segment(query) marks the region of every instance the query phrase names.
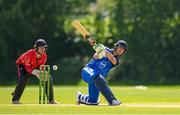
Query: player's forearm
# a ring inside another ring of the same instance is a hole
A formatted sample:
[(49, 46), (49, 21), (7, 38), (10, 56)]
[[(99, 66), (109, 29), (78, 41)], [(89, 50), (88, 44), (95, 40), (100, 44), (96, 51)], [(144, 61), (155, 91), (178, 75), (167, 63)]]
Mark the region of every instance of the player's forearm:
[(117, 62), (116, 58), (112, 55), (109, 51), (105, 50), (105, 54), (107, 58), (111, 61), (114, 66)]

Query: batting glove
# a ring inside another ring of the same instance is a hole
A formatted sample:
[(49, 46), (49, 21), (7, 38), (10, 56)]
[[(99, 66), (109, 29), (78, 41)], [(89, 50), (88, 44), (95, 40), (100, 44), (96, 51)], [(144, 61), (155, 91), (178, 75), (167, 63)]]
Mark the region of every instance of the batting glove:
[(105, 55), (105, 46), (102, 44), (95, 44), (97, 45), (93, 46), (93, 48), (96, 52), (98, 55), (99, 59), (103, 58)]

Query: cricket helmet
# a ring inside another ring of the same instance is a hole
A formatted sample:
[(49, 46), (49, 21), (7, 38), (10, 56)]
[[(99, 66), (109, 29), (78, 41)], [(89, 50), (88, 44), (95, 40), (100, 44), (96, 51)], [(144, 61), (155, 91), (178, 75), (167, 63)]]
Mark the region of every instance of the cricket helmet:
[(38, 39), (35, 41), (34, 48), (38, 48), (40, 46), (44, 46), (42, 47), (48, 48), (46, 41), (43, 39)]
[(121, 40), (117, 41), (114, 45), (114, 47), (115, 51), (118, 47), (123, 47), (125, 50), (125, 54), (127, 52), (128, 48), (128, 47), (127, 43), (123, 40)]

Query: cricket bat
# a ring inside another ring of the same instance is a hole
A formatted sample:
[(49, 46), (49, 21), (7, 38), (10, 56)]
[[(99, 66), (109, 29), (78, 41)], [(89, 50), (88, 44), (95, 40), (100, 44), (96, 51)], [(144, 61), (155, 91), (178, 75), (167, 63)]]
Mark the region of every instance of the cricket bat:
[(80, 32), (83, 37), (84, 40), (88, 41), (91, 46), (92, 46), (96, 45), (96, 41), (86, 29), (82, 24), (81, 26), (81, 23), (77, 20), (76, 19), (72, 21), (72, 25), (76, 30)]

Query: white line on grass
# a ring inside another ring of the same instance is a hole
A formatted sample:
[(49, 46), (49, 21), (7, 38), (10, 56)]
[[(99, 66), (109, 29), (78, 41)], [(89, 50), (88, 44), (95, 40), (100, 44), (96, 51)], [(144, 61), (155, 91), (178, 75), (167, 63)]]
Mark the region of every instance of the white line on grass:
[[(118, 107), (122, 107), (125, 108), (123, 107), (127, 108), (125, 107), (140, 108), (179, 108), (180, 110), (180, 103), (124, 103), (126, 104), (122, 104)], [(88, 106), (86, 105), (82, 105), (84, 104), (79, 105), (73, 104), (53, 104), (55, 105), (49, 104), (22, 104), (18, 105), (8, 104), (0, 104), (0, 106), (5, 106), (9, 107), (18, 106), (52, 106), (50, 107), (55, 106), (60, 106), (58, 107), (63, 106), (68, 106), (66, 107), (71, 106), (78, 106), (76, 107), (81, 106)], [(104, 106), (109, 106), (106, 104), (102, 104), (98, 105), (99, 107)], [(93, 104), (92, 106), (94, 106)]]

